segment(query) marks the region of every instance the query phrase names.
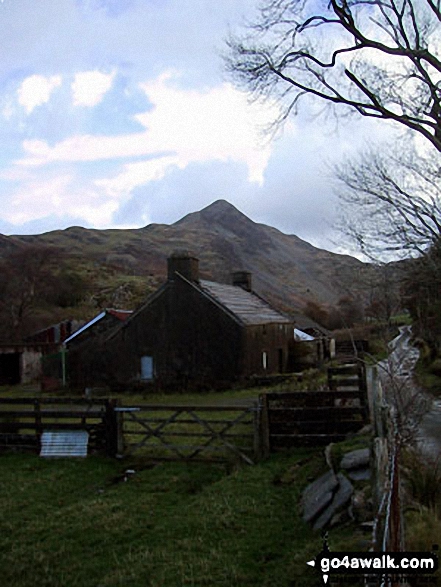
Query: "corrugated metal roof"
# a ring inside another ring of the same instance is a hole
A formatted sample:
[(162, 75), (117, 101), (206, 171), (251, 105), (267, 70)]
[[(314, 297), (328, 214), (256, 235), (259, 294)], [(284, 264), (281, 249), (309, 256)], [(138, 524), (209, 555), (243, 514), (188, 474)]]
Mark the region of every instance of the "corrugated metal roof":
[(294, 339), (298, 341), (313, 341), (314, 337), (296, 328), (294, 328)]
[(63, 342), (66, 344), (68, 343), (102, 319), (108, 314), (112, 315), (114, 317), (123, 322), (133, 313), (133, 311), (127, 310), (105, 309), (98, 315), (72, 334), (69, 338), (68, 338)]
[(204, 280), (201, 280), (199, 285), (201, 290), (207, 293), (246, 324), (252, 324), (279, 323), (290, 324), (291, 320), (274, 309), (260, 297), (237, 286), (228, 285)]
[(41, 448), (40, 457), (87, 457), (89, 435), (87, 431), (83, 430), (77, 430), (75, 431), (47, 431), (42, 433), (41, 440)]
[(105, 317), (106, 313), (107, 312), (103, 311), (95, 317), (75, 332), (68, 338), (64, 341), (65, 345), (78, 336), (83, 332), (89, 328), (94, 324), (100, 320)]

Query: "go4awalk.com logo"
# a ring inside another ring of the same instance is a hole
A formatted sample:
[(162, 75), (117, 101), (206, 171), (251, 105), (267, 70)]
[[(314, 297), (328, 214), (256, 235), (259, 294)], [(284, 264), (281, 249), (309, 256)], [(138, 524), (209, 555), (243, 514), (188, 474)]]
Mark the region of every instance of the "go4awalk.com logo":
[[(438, 569), (438, 556), (433, 552), (401, 552), (379, 553), (371, 552), (367, 553), (349, 552), (330, 552), (325, 545), (324, 550), (313, 560), (306, 562), (310, 566), (315, 568), (322, 574), (324, 584), (328, 583), (330, 575), (354, 575), (358, 574), (367, 575), (381, 575), (385, 576), (392, 575), (396, 576), (411, 575), (431, 575)], [(434, 545), (433, 550), (438, 550), (438, 545)]]

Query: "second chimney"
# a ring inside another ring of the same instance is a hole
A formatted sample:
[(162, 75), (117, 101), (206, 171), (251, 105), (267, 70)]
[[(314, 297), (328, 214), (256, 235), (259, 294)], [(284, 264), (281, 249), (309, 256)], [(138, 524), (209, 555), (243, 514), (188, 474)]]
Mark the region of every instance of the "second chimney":
[(238, 286), (247, 291), (250, 292), (252, 291), (252, 273), (245, 271), (237, 271), (232, 274), (233, 284), (234, 286)]

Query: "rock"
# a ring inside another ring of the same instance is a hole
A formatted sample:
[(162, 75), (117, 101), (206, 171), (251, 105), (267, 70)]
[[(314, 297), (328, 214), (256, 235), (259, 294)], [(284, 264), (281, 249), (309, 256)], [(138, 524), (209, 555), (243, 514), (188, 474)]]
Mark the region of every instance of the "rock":
[(332, 500), (339, 486), (339, 481), (337, 477), (332, 471), (329, 471), (317, 479), (305, 488), (302, 499), (303, 515), (304, 521), (309, 522), (318, 516), (328, 505)]
[(369, 448), (355, 450), (344, 455), (339, 466), (343, 469), (351, 469), (364, 468), (369, 467), (370, 457), (370, 452)]
[(314, 530), (320, 529), (327, 525), (335, 514), (344, 506), (348, 503), (354, 491), (352, 484), (350, 482), (343, 474), (339, 473), (337, 479), (339, 484), (338, 489), (335, 493), (331, 502), (327, 505), (325, 510), (319, 516), (316, 520), (313, 526)]
[(369, 480), (371, 477), (371, 472), (369, 468), (358, 468), (360, 469), (356, 469), (348, 470), (347, 473), (348, 477), (352, 480), (356, 481), (360, 481)]

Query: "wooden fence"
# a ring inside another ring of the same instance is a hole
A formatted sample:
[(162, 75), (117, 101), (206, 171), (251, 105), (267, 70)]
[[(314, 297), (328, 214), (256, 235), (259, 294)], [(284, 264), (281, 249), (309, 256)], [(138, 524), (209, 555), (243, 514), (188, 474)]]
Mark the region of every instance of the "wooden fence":
[(119, 438), (118, 451), (124, 454), (138, 453), (157, 460), (185, 460), (192, 461), (206, 459), (221, 461), (232, 458), (252, 464), (259, 458), (259, 443), (258, 430), (259, 410), (257, 405), (244, 406), (141, 405), (133, 407), (117, 407)]
[(347, 434), (361, 429), (369, 421), (369, 414), (364, 369), (356, 365), (347, 365), (329, 370), (328, 377), (329, 390), (279, 393), (269, 393), (261, 396), (262, 413), (261, 424), (264, 452), (268, 453), (282, 448), (304, 445), (319, 445), (344, 440)]
[(264, 442), (270, 452), (277, 449), (302, 445), (319, 445), (344, 440), (347, 434), (359, 430), (368, 421), (368, 408), (360, 403), (360, 392), (345, 392), (319, 391), (315, 392), (271, 393), (263, 396), (264, 410), (268, 415), (262, 419), (267, 420), (267, 438)]
[(361, 392), (360, 399), (366, 399), (367, 391), (365, 366), (361, 363), (352, 363), (341, 364), (340, 366), (329, 368), (327, 372), (328, 386), (329, 390), (334, 391), (357, 391)]
[(0, 449), (8, 448), (39, 450), (42, 432), (54, 431), (86, 430), (89, 434), (89, 452), (100, 451), (110, 456), (138, 454), (154, 460), (224, 460), (233, 458), (251, 464), (269, 455), (272, 451), (306, 444), (317, 445), (343, 440), (348, 433), (356, 431), (367, 422), (368, 414), (364, 373), (357, 365), (347, 366), (329, 371), (329, 390), (276, 393), (263, 394), (253, 405), (151, 405), (123, 406), (116, 400), (94, 400), (55, 398), (40, 398), (0, 399)]
[(113, 404), (111, 400), (89, 400), (69, 398), (0, 398), (0, 449), (7, 449), (39, 451), (41, 435), (44, 431), (63, 431), (86, 430), (89, 434), (89, 451), (103, 451), (110, 455), (115, 452), (113, 435), (114, 427)]

